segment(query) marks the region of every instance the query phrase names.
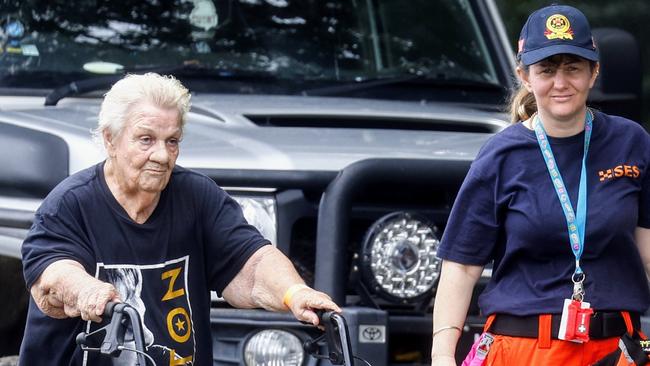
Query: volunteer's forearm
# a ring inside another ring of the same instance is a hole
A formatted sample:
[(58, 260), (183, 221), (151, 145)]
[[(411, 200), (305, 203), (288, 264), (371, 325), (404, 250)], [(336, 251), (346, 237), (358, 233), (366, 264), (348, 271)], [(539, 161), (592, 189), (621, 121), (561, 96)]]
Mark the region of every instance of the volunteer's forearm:
[(637, 227), (635, 231), (635, 241), (641, 257), (647, 277), (650, 279), (650, 229), (647, 228)]
[(466, 317), (473, 289), (481, 274), (483, 268), (479, 266), (470, 266), (448, 261), (443, 261), (440, 281), (437, 288), (433, 314), (433, 331), (437, 333), (433, 334), (432, 347), (432, 358), (453, 357)]

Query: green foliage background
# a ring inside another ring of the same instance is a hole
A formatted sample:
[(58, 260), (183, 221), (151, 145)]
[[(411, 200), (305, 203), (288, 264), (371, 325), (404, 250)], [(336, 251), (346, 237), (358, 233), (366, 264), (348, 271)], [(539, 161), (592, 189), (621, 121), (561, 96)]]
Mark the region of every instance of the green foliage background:
[(643, 123), (646, 128), (650, 127), (650, 0), (620, 0), (616, 1), (606, 0), (574, 0), (557, 1), (523, 0), (495, 0), (504, 21), (510, 39), (514, 49), (522, 26), (531, 12), (537, 9), (552, 3), (571, 5), (581, 10), (588, 18), (592, 28), (603, 27), (614, 27), (623, 29), (633, 34), (637, 41), (640, 49), (643, 72), (642, 88), (643, 92)]

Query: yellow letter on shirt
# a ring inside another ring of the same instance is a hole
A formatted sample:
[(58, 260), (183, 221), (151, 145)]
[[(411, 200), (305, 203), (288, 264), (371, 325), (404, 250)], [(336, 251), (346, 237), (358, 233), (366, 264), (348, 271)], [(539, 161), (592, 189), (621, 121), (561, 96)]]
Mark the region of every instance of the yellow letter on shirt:
[(185, 293), (183, 287), (177, 290), (173, 290), (175, 282), (180, 273), (181, 268), (177, 268), (164, 272), (161, 276), (163, 280), (171, 277), (168, 290), (162, 299), (162, 301), (165, 301), (173, 299), (177, 297), (183, 296)]

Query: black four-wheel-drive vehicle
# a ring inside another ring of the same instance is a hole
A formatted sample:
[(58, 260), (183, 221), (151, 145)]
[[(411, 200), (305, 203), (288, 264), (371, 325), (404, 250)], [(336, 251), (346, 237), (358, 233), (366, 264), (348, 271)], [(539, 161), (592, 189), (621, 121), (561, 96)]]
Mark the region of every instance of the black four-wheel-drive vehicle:
[[(206, 173), (240, 202), (248, 219), (288, 255), (308, 283), (330, 294), (344, 309), (354, 353), (376, 366), (429, 364), (432, 308), (440, 265), (435, 253), (456, 193), (475, 154), (488, 137), (508, 125), (502, 107), (512, 85), (513, 54), (494, 4), (491, 0), (145, 0), (14, 1), (0, 0), (0, 295), (0, 356), (18, 353), (28, 296), (21, 274), (20, 246), (40, 202), (61, 179), (103, 159), (102, 151), (92, 142), (89, 130), (95, 126), (102, 94), (125, 73), (153, 71), (174, 75), (193, 91), (192, 103), (178, 164)], [(215, 296), (211, 315), (215, 365), (242, 364), (314, 365), (320, 362), (304, 353), (301, 345), (314, 331), (285, 314), (233, 309)], [(592, 102), (609, 112), (631, 115), (638, 112), (640, 75), (635, 42), (625, 34), (612, 30), (597, 32), (602, 52), (602, 72)], [(458, 352), (464, 352), (483, 322), (474, 301)], [(490, 279), (487, 269), (477, 291)], [(609, 66), (622, 60), (627, 64), (622, 68)]]

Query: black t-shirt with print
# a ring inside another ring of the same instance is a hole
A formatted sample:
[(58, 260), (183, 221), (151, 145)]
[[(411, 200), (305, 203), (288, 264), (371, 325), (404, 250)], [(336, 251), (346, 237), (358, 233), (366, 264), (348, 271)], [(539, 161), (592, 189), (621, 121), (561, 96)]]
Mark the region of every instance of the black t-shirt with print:
[[(212, 355), (209, 311), (211, 290), (222, 291), (256, 250), (269, 243), (256, 229), (247, 223), (238, 204), (206, 176), (177, 166), (153, 213), (144, 224), (135, 223), (119, 204), (109, 190), (103, 175), (103, 162), (67, 178), (50, 193), (36, 213), (34, 223), (22, 247), (24, 274), (29, 289), (48, 265), (57, 260), (72, 259), (82, 264), (88, 273), (104, 281), (113, 283), (120, 293), (121, 299), (137, 309), (143, 319), (148, 353), (160, 364), (212, 364)], [(119, 360), (98, 358), (96, 353), (84, 354), (74, 341), (78, 332), (97, 329), (98, 324), (83, 321), (79, 318), (53, 319), (43, 314), (31, 300), (20, 357), (22, 365), (71, 365), (132, 364), (133, 352), (123, 352)]]

